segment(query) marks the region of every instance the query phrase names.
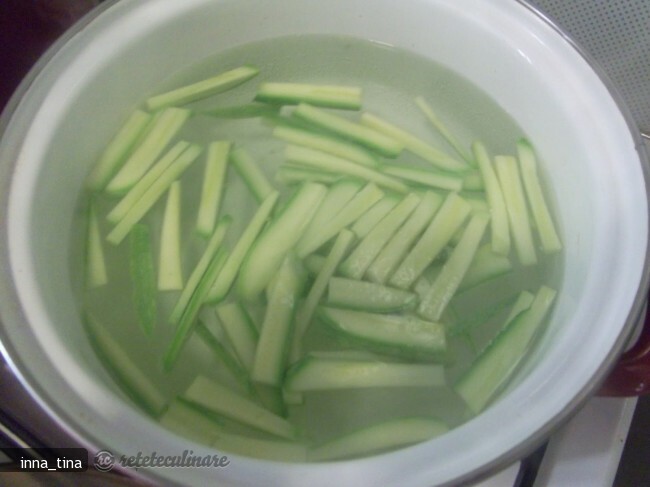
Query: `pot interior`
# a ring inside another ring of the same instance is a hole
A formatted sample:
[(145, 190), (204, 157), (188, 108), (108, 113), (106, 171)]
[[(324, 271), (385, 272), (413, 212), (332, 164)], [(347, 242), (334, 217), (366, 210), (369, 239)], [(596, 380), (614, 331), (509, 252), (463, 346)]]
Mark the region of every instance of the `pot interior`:
[[(4, 342), (13, 364), (45, 406), (86, 442), (120, 452), (182, 451), (189, 443), (162, 429), (136, 409), (110, 378), (91, 348), (81, 325), (70, 268), (70, 237), (85, 176), (105, 144), (131, 110), (162, 83), (221, 51), (251, 42), (291, 35), (342, 35), (384, 43), (433, 60), (474, 85), (503, 110), (536, 145), (565, 248), (560, 266), (551, 270), (560, 291), (548, 328), (506, 393), (484, 413), (441, 438), (383, 456), (328, 466), (291, 466), (238, 458), (232, 468), (216, 473), (232, 483), (252, 482), (263, 473), (270, 484), (285, 485), (294, 474), (305, 475), (313, 485), (324, 484), (333, 474), (349, 484), (360, 478), (386, 484), (399, 479), (407, 484), (442, 483), (471, 475), (522, 451), (576, 405), (620, 349), (629, 331), (627, 321), (641, 281), (647, 247), (647, 199), (643, 168), (626, 121), (607, 88), (589, 64), (559, 34), (525, 6), (514, 2), (415, 0), (396, 8), (394, 1), (377, 0), (371, 10), (364, 0), (319, 2), (288, 0), (281, 4), (259, 1), (158, 0), (136, 1), (123, 0), (112, 5), (73, 36), (42, 69), (13, 113), (0, 147), (4, 176), (12, 182), (7, 195), (6, 256), (9, 281), (3, 284), (17, 299), (19, 309), (3, 302)], [(216, 472), (199, 469), (191, 474), (206, 480)], [(180, 479), (183, 474), (169, 470), (152, 473)], [(451, 86), (449, 105), (463, 101)], [(395, 72), (390, 74), (396, 84), (409, 73)], [(195, 451), (209, 451), (194, 444)]]

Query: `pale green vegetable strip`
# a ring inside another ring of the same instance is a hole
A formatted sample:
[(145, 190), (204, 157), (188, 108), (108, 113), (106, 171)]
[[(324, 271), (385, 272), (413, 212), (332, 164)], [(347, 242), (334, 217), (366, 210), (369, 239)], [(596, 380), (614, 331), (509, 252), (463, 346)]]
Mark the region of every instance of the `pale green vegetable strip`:
[(524, 311), (530, 308), (536, 296), (528, 291), (522, 291), (518, 296), (514, 304), (513, 304), (509, 314), (505, 321), (505, 325), (509, 324), (515, 317)]
[(211, 116), (217, 118), (231, 119), (254, 118), (270, 115), (278, 115), (280, 111), (280, 106), (274, 106), (263, 103), (247, 103), (249, 104), (235, 105), (208, 109), (198, 112), (202, 115)]
[(104, 252), (102, 244), (102, 240), (97, 212), (94, 202), (91, 201), (88, 211), (87, 236), (86, 245), (86, 287), (91, 289), (102, 286), (108, 283), (108, 276), (107, 272)]
[(84, 322), (88, 330), (91, 339), (98, 353), (109, 366), (109, 371), (114, 374), (120, 383), (124, 385), (131, 395), (135, 397), (139, 403), (155, 416), (159, 415), (166, 403), (166, 398), (156, 387), (150, 378), (125, 351), (124, 346), (116, 341), (113, 334), (90, 313), (84, 313)]
[(287, 410), (287, 406), (284, 401), (282, 388), (261, 383), (262, 382), (255, 382), (254, 386), (258, 402), (271, 412), (282, 417), (287, 417), (288, 413)]
[(188, 280), (170, 316), (169, 321), (172, 324), (178, 324), (182, 315), (206, 270), (220, 247), (225, 237), (226, 233), (232, 222), (232, 218), (227, 215), (220, 219), (202, 255), (192, 271)]
[(202, 236), (206, 237), (212, 234), (217, 216), (218, 216), (223, 192), (223, 188), (225, 181), (231, 144), (229, 141), (215, 141), (208, 146), (205, 168), (196, 226), (197, 232)]
[(443, 203), (443, 198), (438, 194), (427, 190), (422, 197), (420, 203), (403, 225), (390, 240), (371, 264), (366, 272), (366, 276), (370, 281), (382, 284), (386, 283), (395, 270), (404, 259), (412, 245), (431, 221), (434, 216)]
[(222, 433), (213, 440), (212, 444), (215, 448), (241, 455), (256, 458), (286, 462), (305, 462), (307, 459), (307, 447), (301, 443), (278, 440), (259, 439), (246, 436), (227, 433)]
[(384, 165), (381, 169), (382, 172), (388, 175), (397, 177), (404, 180), (421, 185), (452, 191), (460, 191), (463, 187), (463, 179), (458, 175), (429, 170), (411, 166), (401, 165)]
[(326, 187), (317, 183), (305, 183), (287, 204), (282, 212), (268, 227), (260, 236), (252, 247), (241, 267), (237, 284), (238, 293), (241, 298), (248, 301), (252, 300), (264, 290), (280, 267), (288, 253), (297, 244), (309, 222), (317, 210), (327, 191)]
[(505, 256), (509, 254), (511, 244), (507, 210), (499, 181), (493, 167), (489, 156), (485, 147), (482, 143), (477, 141), (472, 146), (475, 159), (479, 167), (485, 186), (487, 200), (490, 208), (491, 222), (491, 245), (494, 252)]
[(468, 191), (483, 191), (485, 188), (484, 182), (481, 174), (479, 170), (471, 170), (462, 174), (463, 176), (463, 190)]
[(459, 243), (452, 252), (449, 258), (444, 264), (440, 273), (432, 284), (426, 295), (422, 300), (418, 309), (418, 313), (425, 318), (433, 320), (439, 320), (445, 310), (447, 305), (457, 290), (474, 258), (474, 257), (489, 221), (489, 214), (475, 214), (468, 224)]
[(297, 166), (286, 164), (282, 164), (277, 170), (275, 174), (275, 181), (286, 185), (290, 185), (309, 181), (314, 182), (318, 182), (328, 184), (332, 184), (341, 179), (339, 175), (330, 172), (310, 169), (301, 166)]
[(546, 253), (560, 252), (562, 246), (546, 203), (538, 177), (537, 170), (537, 159), (533, 148), (529, 141), (523, 139), (517, 142), (518, 155), (521, 173), (527, 197), (540, 239), (542, 250)]
[(175, 105), (181, 105), (216, 94), (228, 90), (241, 84), (255, 76), (259, 73), (259, 69), (253, 66), (246, 65), (222, 73), (213, 77), (188, 85), (160, 94), (147, 98), (146, 105), (149, 110), (156, 110), (165, 107)]
[(306, 166), (311, 168), (339, 173), (352, 177), (362, 179), (369, 182), (373, 182), (382, 187), (401, 193), (405, 193), (409, 190), (408, 186), (397, 179), (386, 175), (376, 170), (330, 154), (305, 147), (293, 145), (288, 145), (285, 150), (285, 157), (288, 163)]
[(300, 104), (293, 112), (293, 116), (327, 130), (335, 133), (340, 136), (360, 144), (386, 157), (396, 157), (403, 151), (404, 144), (382, 133), (349, 120), (333, 113), (305, 104)]
[(495, 161), (496, 172), (501, 185), (509, 219), (511, 233), (520, 263), (525, 266), (535, 265), (537, 261), (536, 251), (534, 246), (530, 221), (522, 183), (520, 177), (517, 161), (513, 156), (496, 156)]
[(447, 361), (447, 343), (445, 329), (443, 323), (424, 320), (410, 314), (385, 314), (324, 306), (320, 306), (317, 312), (321, 321), (329, 327), (336, 336), (344, 339), (345, 343), (350, 343), (365, 350), (402, 357), (410, 360)]
[(459, 193), (462, 198), (470, 204), (473, 213), (480, 212), (490, 212), (490, 207), (484, 196), (480, 194), (470, 193)]
[(190, 147), (190, 143), (183, 141), (179, 141), (162, 156), (146, 173), (120, 200), (112, 209), (106, 217), (109, 222), (116, 224), (123, 219), (128, 212), (173, 162), (176, 161), (181, 154)]
[(224, 344), (222, 340), (200, 319), (199, 319), (196, 325), (196, 334), (210, 349), (214, 357), (222, 364), (226, 367), (232, 376), (242, 388), (244, 392), (254, 397), (255, 390), (250, 379), (248, 370), (230, 351)]
[(316, 106), (344, 109), (356, 110), (361, 107), (361, 99), (362, 91), (360, 87), (333, 85), (322, 85), (299, 83), (277, 82), (268, 82), (260, 84), (254, 100), (270, 103), (292, 104), (307, 103)]
[(133, 290), (133, 299), (140, 326), (147, 335), (151, 334), (155, 326), (157, 315), (157, 304), (156, 281), (153, 258), (153, 252), (149, 226), (142, 224), (136, 224), (130, 236), (129, 265)]
[(323, 267), (324, 263), (325, 263), (326, 257), (321, 255), (315, 254), (311, 254), (303, 259), (303, 263), (308, 272), (314, 276), (318, 274)]
[(321, 229), (318, 235), (307, 242), (302, 242), (296, 247), (296, 251), (299, 258), (303, 258), (309, 254), (315, 251), (340, 232), (341, 230), (354, 222), (383, 197), (384, 193), (372, 183), (369, 183), (342, 209), (325, 225)]
[(156, 114), (150, 128), (140, 143), (117, 173), (110, 181), (105, 190), (111, 194), (122, 194), (129, 190), (146, 172), (164, 150), (183, 125), (190, 115), (189, 110), (174, 108), (167, 108)]
[(183, 288), (183, 278), (181, 258), (180, 229), (181, 201), (181, 186), (179, 181), (175, 181), (169, 188), (162, 226), (160, 241), (160, 245), (157, 287), (161, 291), (179, 290)]
[(419, 364), (393, 363), (376, 360), (353, 360), (322, 358), (318, 358), (307, 355), (287, 372), (285, 388), (290, 391), (304, 392), (343, 389), (398, 387), (439, 387), (445, 385), (445, 374), (443, 366), (431, 364)]
[(331, 306), (382, 313), (395, 312), (414, 307), (417, 302), (417, 295), (411, 292), (370, 282), (340, 277), (333, 277), (329, 279), (326, 303)]
[(260, 203), (270, 194), (274, 191), (273, 187), (259, 165), (244, 148), (238, 148), (231, 151), (230, 158), (232, 164), (244, 181), (256, 200)]
[(462, 171), (467, 169), (468, 165), (464, 161), (460, 161), (427, 143), (420, 138), (388, 122), (375, 115), (368, 113), (363, 113), (361, 117), (361, 123), (366, 126), (378, 131), (402, 143), (408, 151), (420, 157), (431, 164), (441, 169), (452, 171)]
[(465, 401), (471, 412), (478, 413), (483, 410), (511, 377), (527, 351), (535, 335), (539, 332), (540, 326), (547, 315), (556, 296), (556, 291), (543, 285), (537, 293), (534, 300), (528, 309), (516, 315), (504, 328), (499, 334), (481, 353), (477, 359), (461, 377), (454, 387), (456, 391)]
[(223, 329), (240, 361), (249, 372), (252, 370), (259, 334), (249, 315), (239, 302), (232, 302), (217, 306), (216, 312)]
[(472, 159), (470, 154), (464, 149), (462, 145), (435, 113), (429, 103), (427, 103), (423, 97), (416, 97), (415, 102), (418, 107), (423, 113), (428, 120), (443, 137), (462, 159), (472, 164)]
[(277, 202), (279, 195), (278, 191), (274, 191), (261, 204), (236, 243), (227, 261), (212, 287), (206, 299), (210, 303), (219, 302), (227, 295), (239, 271), (243, 261), (265, 224)]
[(210, 262), (183, 312), (179, 321), (172, 341), (163, 358), (164, 371), (170, 371), (173, 367), (183, 347), (190, 335), (196, 323), (201, 308), (205, 302), (205, 298), (218, 273), (224, 265), (228, 252), (225, 248), (221, 247)]
[(389, 193), (381, 199), (356, 220), (350, 228), (358, 239), (362, 239), (399, 203), (400, 198), (397, 194)]
[(389, 212), (361, 241), (343, 263), (339, 266), (339, 270), (342, 275), (354, 279), (361, 279), (372, 262), (401, 225), (403, 221), (407, 219), (418, 205), (420, 201), (419, 197), (413, 193), (409, 193), (402, 201)]
[(270, 294), (266, 309), (256, 350), (251, 377), (253, 381), (274, 386), (281, 386), (292, 338), (295, 311), (298, 300), (305, 283), (306, 273), (302, 265), (293, 254), (288, 254), (278, 271), (278, 278)]
[(209, 418), (193, 407), (187, 402), (181, 399), (174, 399), (169, 405), (166, 411), (159, 419), (160, 424), (166, 428), (182, 436), (204, 444), (212, 442), (223, 430), (223, 426), (212, 418)]
[(354, 180), (348, 180), (344, 179), (336, 183), (329, 188), (319, 207), (304, 232), (297, 245), (299, 247), (319, 233), (321, 228), (339, 212), (359, 191), (362, 187), (362, 183)]
[(143, 217), (167, 190), (175, 180), (179, 178), (184, 171), (191, 165), (201, 152), (201, 148), (197, 146), (190, 146), (187, 150), (180, 155), (147, 190), (143, 195), (128, 211), (107, 236), (107, 240), (117, 246), (131, 230), (134, 225)]
[(296, 436), (295, 426), (248, 399), (233, 392), (224, 386), (203, 376), (198, 376), (185, 392), (183, 397), (221, 415), (248, 425), (271, 434), (290, 439)]
[(290, 354), (291, 361), (297, 360), (300, 356), (301, 342), (303, 336), (311, 322), (316, 308), (327, 287), (330, 278), (331, 278), (350, 247), (354, 239), (354, 234), (350, 231), (346, 229), (342, 229), (335, 241), (319, 272), (310, 289), (306, 298), (297, 314), (296, 324), (293, 336)]
[(102, 190), (118, 170), (145, 132), (153, 116), (140, 110), (135, 110), (130, 116), (121, 128), (105, 148), (96, 164), (88, 176), (86, 184), (89, 189), (96, 191)]
[(459, 291), (463, 291), (481, 283), (511, 271), (513, 267), (511, 262), (508, 257), (493, 252), (491, 244), (486, 243), (477, 250), (476, 254), (459, 287)]
[(331, 154), (356, 163), (375, 168), (378, 164), (377, 158), (361, 147), (336, 138), (336, 137), (312, 132), (298, 128), (285, 126), (276, 126), (273, 131), (273, 136), (292, 144), (310, 148)]
[(470, 212), (470, 205), (455, 193), (450, 193), (422, 236), (397, 268), (395, 272), (389, 280), (390, 285), (407, 290), (439, 254), (447, 244), (466, 219)]
[(425, 418), (412, 417), (391, 420), (353, 431), (347, 434), (330, 440), (310, 450), (307, 457), (312, 461), (327, 461), (341, 459), (348, 459), (372, 453), (417, 443), (431, 439), (447, 432), (448, 428), (445, 424), (435, 418)]

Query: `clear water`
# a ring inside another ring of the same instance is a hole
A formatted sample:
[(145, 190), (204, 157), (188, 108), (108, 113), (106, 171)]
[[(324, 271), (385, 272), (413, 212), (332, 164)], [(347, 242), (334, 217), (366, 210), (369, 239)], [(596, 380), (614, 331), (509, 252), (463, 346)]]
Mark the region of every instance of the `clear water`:
[[(524, 134), (514, 120), (471, 82), (440, 66), (413, 54), (381, 44), (347, 38), (315, 36), (311, 37), (289, 37), (246, 45), (218, 54), (186, 71), (173, 74), (152, 90), (152, 94), (208, 77), (243, 64), (257, 65), (261, 72), (257, 78), (229, 92), (189, 105), (198, 110), (250, 102), (259, 83), (267, 80), (363, 86), (364, 108), (407, 129), (438, 146), (450, 150), (431, 128), (413, 102), (415, 96), (424, 96), (457, 137), (468, 145), (475, 139), (483, 140), (491, 154), (515, 154), (515, 141)], [(230, 375), (216, 362), (207, 346), (196, 336), (187, 342), (174, 370), (169, 375), (162, 371), (162, 357), (174, 333), (167, 320), (179, 292), (160, 293), (156, 330), (152, 336), (145, 336), (137, 324), (128, 267), (128, 243), (128, 239), (116, 247), (109, 244), (104, 245), (109, 271), (109, 285), (80, 295), (80, 301), (106, 324), (115, 338), (169, 399), (184, 390), (199, 372), (236, 387)], [(459, 398), (445, 389), (399, 389), (316, 393), (307, 395), (305, 406), (290, 409), (290, 419), (304, 426), (310, 438), (316, 441), (383, 419), (406, 415), (435, 415), (454, 427), (468, 418)], [(206, 145), (211, 141), (225, 139), (247, 148), (262, 165), (271, 180), (275, 169), (280, 163), (284, 143), (271, 139), (269, 128), (257, 120), (220, 120), (195, 115), (178, 137)], [(535, 292), (542, 283), (556, 287), (561, 258), (543, 258), (535, 269), (517, 269), (508, 276), (478, 287), (455, 298), (450, 305), (461, 323), (481, 314), (488, 316), (487, 309), (524, 288)], [(182, 238), (184, 273), (185, 280), (203, 251), (205, 241), (193, 233), (204, 166), (201, 159), (184, 174), (182, 181)], [(475, 355), (496, 333), (507, 311), (504, 307), (494, 319), (482, 321), (463, 336), (449, 340), (457, 360), (448, 369), (450, 381), (464, 370)], [(257, 206), (238, 176), (230, 170), (222, 212), (236, 217), (226, 242), (232, 247)], [(338, 344), (315, 322), (306, 338), (307, 346), (322, 350), (337, 348)], [(73, 275), (82, 276), (81, 252), (84, 221), (80, 219), (73, 235)], [(165, 201), (163, 197), (143, 220), (151, 226), (155, 253)], [(117, 201), (102, 195), (97, 198), (100, 214), (104, 216)], [(217, 329), (214, 314), (207, 308), (201, 315)], [(397, 161), (421, 164), (415, 156), (405, 153)], [(105, 236), (110, 226), (102, 220), (102, 231)], [(251, 310), (260, 319), (260, 307)], [(85, 196), (79, 204), (83, 207), (88, 203)]]

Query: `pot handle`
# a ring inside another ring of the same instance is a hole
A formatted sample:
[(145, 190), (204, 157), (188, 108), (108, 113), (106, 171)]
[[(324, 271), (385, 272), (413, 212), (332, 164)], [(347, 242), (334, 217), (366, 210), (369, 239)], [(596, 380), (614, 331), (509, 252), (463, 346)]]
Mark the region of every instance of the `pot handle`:
[(598, 393), (599, 396), (622, 397), (638, 396), (646, 394), (650, 394), (650, 313), (644, 311), (645, 316), (642, 330), (634, 346), (623, 354), (616, 366), (607, 378)]

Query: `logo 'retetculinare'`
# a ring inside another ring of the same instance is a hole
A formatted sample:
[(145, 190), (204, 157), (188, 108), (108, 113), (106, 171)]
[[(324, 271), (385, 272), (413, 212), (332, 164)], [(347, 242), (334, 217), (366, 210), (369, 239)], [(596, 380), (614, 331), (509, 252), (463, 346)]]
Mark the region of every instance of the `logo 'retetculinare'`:
[(195, 455), (193, 450), (184, 450), (182, 455), (160, 455), (154, 452), (148, 455), (144, 455), (140, 452), (133, 456), (129, 456), (123, 455), (116, 459), (112, 452), (105, 450), (101, 450), (96, 453), (94, 459), (94, 466), (96, 470), (106, 472), (111, 471), (117, 462), (121, 467), (136, 468), (145, 468), (168, 467), (174, 468), (181, 467), (213, 467), (222, 468), (227, 467), (230, 463), (228, 456), (210, 455)]
[(115, 459), (112, 453), (106, 450), (102, 450), (97, 452), (94, 458), (94, 467), (99, 471), (106, 472), (110, 471), (113, 467), (115, 463)]

